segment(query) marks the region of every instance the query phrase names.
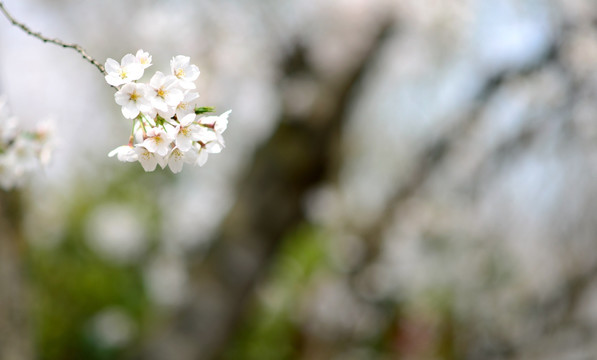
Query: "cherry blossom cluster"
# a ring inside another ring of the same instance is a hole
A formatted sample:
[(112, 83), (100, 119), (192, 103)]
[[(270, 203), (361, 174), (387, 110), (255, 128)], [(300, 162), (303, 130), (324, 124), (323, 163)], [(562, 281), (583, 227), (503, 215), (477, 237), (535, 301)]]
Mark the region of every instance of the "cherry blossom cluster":
[(49, 140), (52, 127), (50, 122), (46, 121), (39, 123), (35, 129), (31, 131), (27, 131), (20, 128), (18, 118), (10, 114), (4, 100), (0, 98), (0, 187), (6, 190), (21, 186), (31, 173), (48, 163), (51, 153), (51, 146)]
[(120, 146), (110, 152), (109, 157), (117, 156), (120, 161), (129, 162), (139, 161), (145, 171), (154, 171), (159, 164), (162, 169), (168, 166), (173, 173), (181, 172), (184, 163), (202, 166), (207, 162), (208, 154), (219, 153), (225, 146), (222, 134), (227, 128), (230, 110), (218, 116), (206, 116), (214, 109), (209, 107), (199, 107), (197, 101), (199, 97), (194, 81), (198, 78), (200, 72), (197, 66), (190, 63), (190, 58), (182, 55), (174, 56), (170, 62), (170, 75), (157, 71), (147, 83), (139, 82), (146, 69), (152, 65), (152, 57), (141, 49), (135, 54), (126, 54), (119, 63), (113, 59), (107, 59), (105, 66), (107, 83), (118, 89), (115, 95), (115, 102), (121, 106), (122, 116), (132, 120), (132, 131), (127, 145)]

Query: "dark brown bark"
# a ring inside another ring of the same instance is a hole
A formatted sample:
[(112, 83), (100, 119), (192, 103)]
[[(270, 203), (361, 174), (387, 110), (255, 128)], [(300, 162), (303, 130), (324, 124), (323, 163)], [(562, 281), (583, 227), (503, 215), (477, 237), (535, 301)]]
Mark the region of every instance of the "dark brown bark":
[(8, 193), (0, 190), (0, 360), (24, 360), (33, 359), (33, 351), (28, 312), (27, 284), (23, 261), (23, 255), (22, 240), (19, 233), (19, 222), (20, 218), (18, 193), (12, 192)]

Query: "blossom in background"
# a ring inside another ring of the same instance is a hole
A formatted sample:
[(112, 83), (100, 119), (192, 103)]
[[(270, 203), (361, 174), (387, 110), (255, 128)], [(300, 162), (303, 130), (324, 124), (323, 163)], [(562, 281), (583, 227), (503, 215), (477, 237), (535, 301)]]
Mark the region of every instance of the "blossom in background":
[(137, 82), (143, 75), (145, 69), (150, 66), (152, 57), (146, 52), (139, 50), (136, 55), (128, 54), (124, 56), (120, 64), (111, 58), (106, 61), (106, 81), (117, 88), (114, 101), (120, 106), (124, 117), (132, 120), (132, 134), (128, 145), (119, 146), (108, 154), (110, 157), (117, 156), (118, 160), (125, 162), (139, 162), (145, 171), (154, 171), (159, 164), (163, 170), (166, 166), (174, 173), (181, 172), (184, 163), (202, 166), (206, 163), (209, 153), (219, 153), (224, 147), (223, 132), (227, 129), (230, 110), (218, 116), (204, 114), (212, 112), (212, 107), (198, 107), (197, 101), (199, 94), (193, 91), (196, 87), (194, 83), (200, 73), (198, 67), (190, 62), (190, 57), (179, 55), (170, 60), (171, 76), (157, 70), (147, 83)]
[(52, 130), (52, 125), (48, 122), (42, 122), (32, 131), (22, 130), (19, 126), (19, 122), (17, 118), (9, 114), (4, 101), (0, 98), (0, 187), (6, 190), (21, 186), (31, 173), (48, 163), (51, 155), (51, 148), (49, 140)]

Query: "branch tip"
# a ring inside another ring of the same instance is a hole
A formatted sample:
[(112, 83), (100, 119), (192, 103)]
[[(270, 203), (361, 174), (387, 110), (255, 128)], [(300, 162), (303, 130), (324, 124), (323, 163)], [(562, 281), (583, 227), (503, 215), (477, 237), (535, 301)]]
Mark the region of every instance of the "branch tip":
[(0, 1), (0, 10), (9, 21), (14, 25), (18, 27), (26, 33), (32, 36), (37, 38), (45, 43), (52, 43), (56, 45), (60, 46), (64, 48), (71, 48), (76, 51), (87, 61), (96, 67), (102, 74), (106, 75), (106, 72), (103, 66), (96, 60), (89, 55), (87, 53), (80, 45), (76, 44), (72, 44), (66, 43), (59, 39), (55, 38), (54, 39), (43, 36), (40, 32), (34, 32), (28, 27), (24, 24), (16, 20), (6, 9), (2, 1)]

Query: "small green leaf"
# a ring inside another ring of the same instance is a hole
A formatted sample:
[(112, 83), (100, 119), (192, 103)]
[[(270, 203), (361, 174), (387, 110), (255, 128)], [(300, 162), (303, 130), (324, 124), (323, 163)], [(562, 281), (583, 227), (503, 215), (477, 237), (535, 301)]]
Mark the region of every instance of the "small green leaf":
[(158, 114), (155, 120), (157, 126), (158, 125), (159, 126), (160, 124), (162, 127), (165, 121), (165, 119), (159, 115)]
[(214, 112), (215, 110), (215, 108), (211, 107), (196, 107), (195, 110), (194, 109), (196, 115), (199, 115), (205, 113)]

